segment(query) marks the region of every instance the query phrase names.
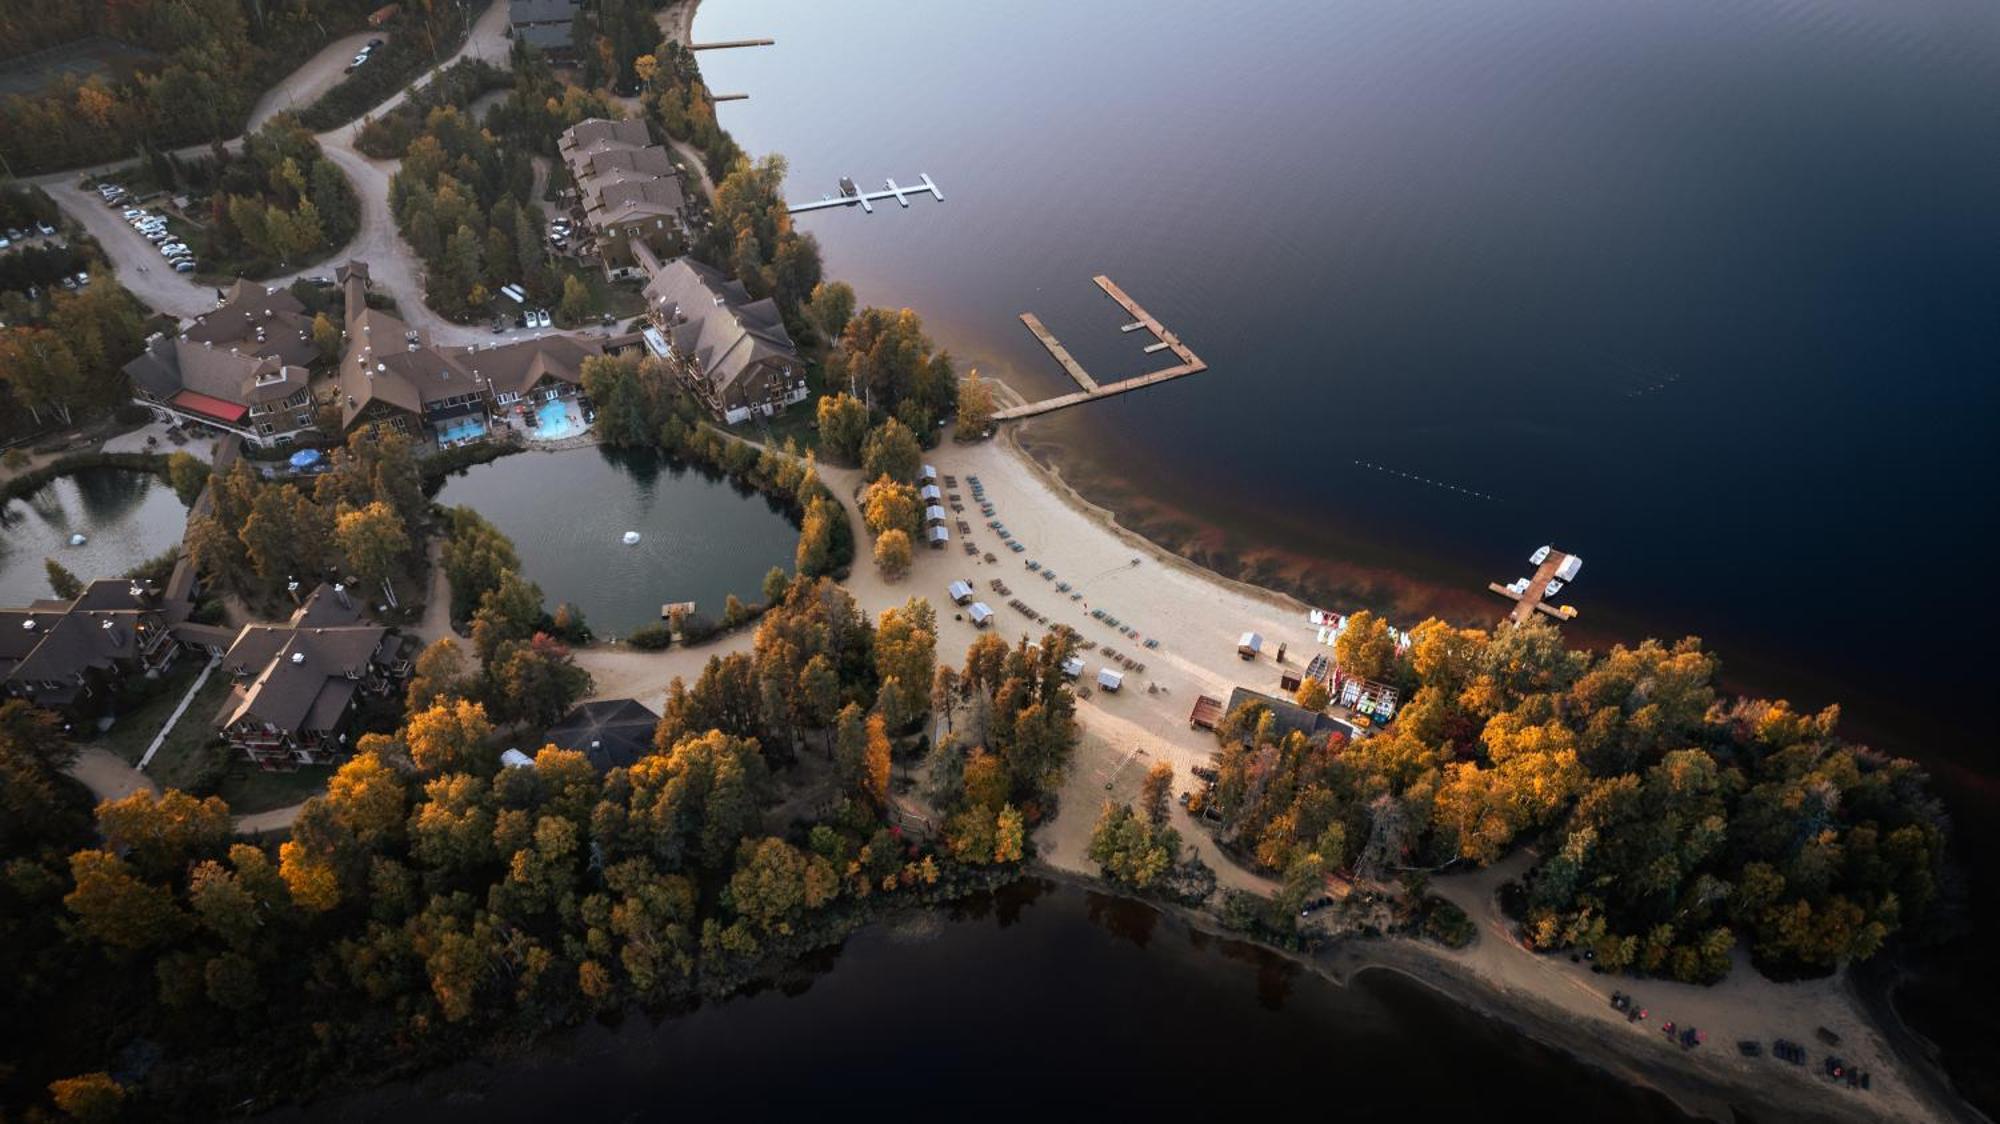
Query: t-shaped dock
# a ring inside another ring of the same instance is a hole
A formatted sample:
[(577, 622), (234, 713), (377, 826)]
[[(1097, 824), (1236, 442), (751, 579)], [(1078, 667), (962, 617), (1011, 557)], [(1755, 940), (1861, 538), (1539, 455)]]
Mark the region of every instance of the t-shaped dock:
[(1020, 319), (1082, 389), (1078, 392), (1003, 409), (994, 414), (995, 422), (1029, 417), (1162, 383), (1206, 370), (1208, 366), (1192, 350), (1106, 276), (1097, 274), (1092, 280), (1130, 315), (1133, 320), (1121, 327), (1121, 332), (1146, 331), (1157, 340), (1143, 349), (1147, 354), (1169, 349), (1181, 362), (1175, 366), (1110, 383), (1100, 384), (1083, 368), (1033, 313), (1021, 313)]

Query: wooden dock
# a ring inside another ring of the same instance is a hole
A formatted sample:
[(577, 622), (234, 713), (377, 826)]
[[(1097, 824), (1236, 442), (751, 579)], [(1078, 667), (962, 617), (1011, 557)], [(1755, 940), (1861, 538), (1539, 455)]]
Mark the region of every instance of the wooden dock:
[(1126, 333), (1143, 330), (1153, 335), (1157, 341), (1143, 349), (1148, 354), (1168, 349), (1181, 361), (1175, 366), (1101, 385), (1079, 364), (1032, 313), (1023, 313), (1020, 318), (1057, 361), (1083, 390), (1009, 408), (994, 413), (995, 422), (1031, 417), (1076, 405), (1156, 385), (1207, 370), (1207, 365), (1192, 350), (1106, 276), (1097, 274), (1093, 279), (1103, 292), (1123, 307), (1132, 319), (1119, 330)]
[(736, 40), (689, 44), (687, 49), (696, 52), (708, 50), (768, 46), (775, 46), (775, 39), (769, 38), (753, 38)]
[(886, 190), (867, 192), (844, 190), (852, 181), (843, 181), (842, 193), (805, 203), (787, 205), (788, 213), (796, 214), (837, 207), (859, 206), (867, 213), (873, 213), (873, 202), (893, 198), (904, 208), (910, 207), (910, 196), (931, 195), (938, 203), (944, 200), (942, 192), (927, 173), (920, 173), (920, 185), (899, 185), (892, 179), (886, 180)]
[(1020, 319), (1085, 392), (1096, 392), (1100, 387), (1079, 363), (1033, 313), (1021, 313)]
[(711, 103), (717, 103), (733, 101), (747, 100), (750, 96), (746, 93), (726, 93), (724, 94), (711, 94), (710, 99)]
[(1537, 610), (1559, 621), (1573, 620), (1577, 612), (1569, 606), (1552, 606), (1545, 601), (1548, 582), (1556, 579), (1559, 571), (1570, 556), (1562, 551), (1551, 549), (1549, 555), (1539, 564), (1524, 593), (1519, 594), (1499, 583), (1488, 583), (1491, 591), (1516, 602), (1502, 621), (1516, 626), (1527, 622)]

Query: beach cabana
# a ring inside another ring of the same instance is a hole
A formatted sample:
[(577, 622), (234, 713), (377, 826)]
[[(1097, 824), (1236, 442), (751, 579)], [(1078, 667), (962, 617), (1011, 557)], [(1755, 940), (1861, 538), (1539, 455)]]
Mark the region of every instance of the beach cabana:
[(1246, 631), (1239, 639), (1238, 650), (1239, 656), (1244, 659), (1254, 659), (1261, 653), (1262, 639), (1260, 635), (1253, 631)]
[(940, 549), (949, 542), (951, 537), (948, 529), (941, 525), (932, 525), (927, 532), (927, 539), (931, 547)]
[(921, 479), (927, 483), (934, 483), (938, 478), (938, 474), (936, 469), (933, 465), (927, 464), (922, 465)]
[(968, 614), (976, 627), (985, 627), (993, 617), (993, 611), (983, 602), (975, 602), (968, 608)]
[(1117, 692), (1122, 686), (1122, 673), (1104, 667), (1098, 674), (1097, 679), (1098, 687), (1107, 692)]
[(925, 509), (925, 519), (928, 523), (941, 524), (948, 521), (948, 514), (943, 507), (933, 504)]
[(1062, 666), (1063, 673), (1072, 680), (1080, 678), (1085, 668), (1084, 656), (1074, 655), (1065, 660)]
[(948, 585), (948, 592), (951, 599), (955, 604), (964, 605), (971, 601), (974, 594), (974, 590), (970, 583), (963, 580), (955, 580)]
[(940, 488), (934, 484), (926, 484), (920, 490), (921, 499), (932, 502), (937, 502), (941, 500), (943, 495)]

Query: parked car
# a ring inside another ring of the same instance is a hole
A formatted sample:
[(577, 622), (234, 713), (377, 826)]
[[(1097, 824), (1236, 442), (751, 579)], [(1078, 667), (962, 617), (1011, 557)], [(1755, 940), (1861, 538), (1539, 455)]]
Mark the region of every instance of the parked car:
[(538, 326), (542, 328), (548, 328), (552, 327), (552, 318), (550, 312), (546, 309), (538, 310)]
[(43, 237), (54, 236), (57, 232), (57, 228), (46, 222), (40, 222), (36, 224), (37, 232)]
[(193, 258), (185, 258), (175, 262), (173, 266), (175, 272), (184, 274), (194, 272), (197, 264)]
[(90, 277), (86, 271), (80, 271), (73, 276), (79, 287), (87, 286), (90, 282)]
[(385, 43), (382, 38), (376, 37), (368, 40), (366, 47), (370, 50), (381, 47)]
[(171, 258), (192, 253), (184, 243), (166, 243), (159, 248), (163, 257)]
[(12, 244), (12, 240), (4, 236), (0, 236), (0, 250), (4, 250), (10, 248)]
[(6, 237), (11, 241), (20, 241), (25, 239), (29, 236), (27, 232), (19, 228), (11, 228), (6, 232)]

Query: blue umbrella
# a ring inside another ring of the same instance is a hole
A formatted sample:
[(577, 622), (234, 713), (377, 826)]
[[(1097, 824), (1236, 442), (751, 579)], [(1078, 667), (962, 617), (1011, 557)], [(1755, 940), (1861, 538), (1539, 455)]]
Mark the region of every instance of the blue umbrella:
[(292, 455), (289, 460), (290, 467), (302, 469), (317, 463), (321, 458), (321, 452), (315, 449), (304, 449)]

